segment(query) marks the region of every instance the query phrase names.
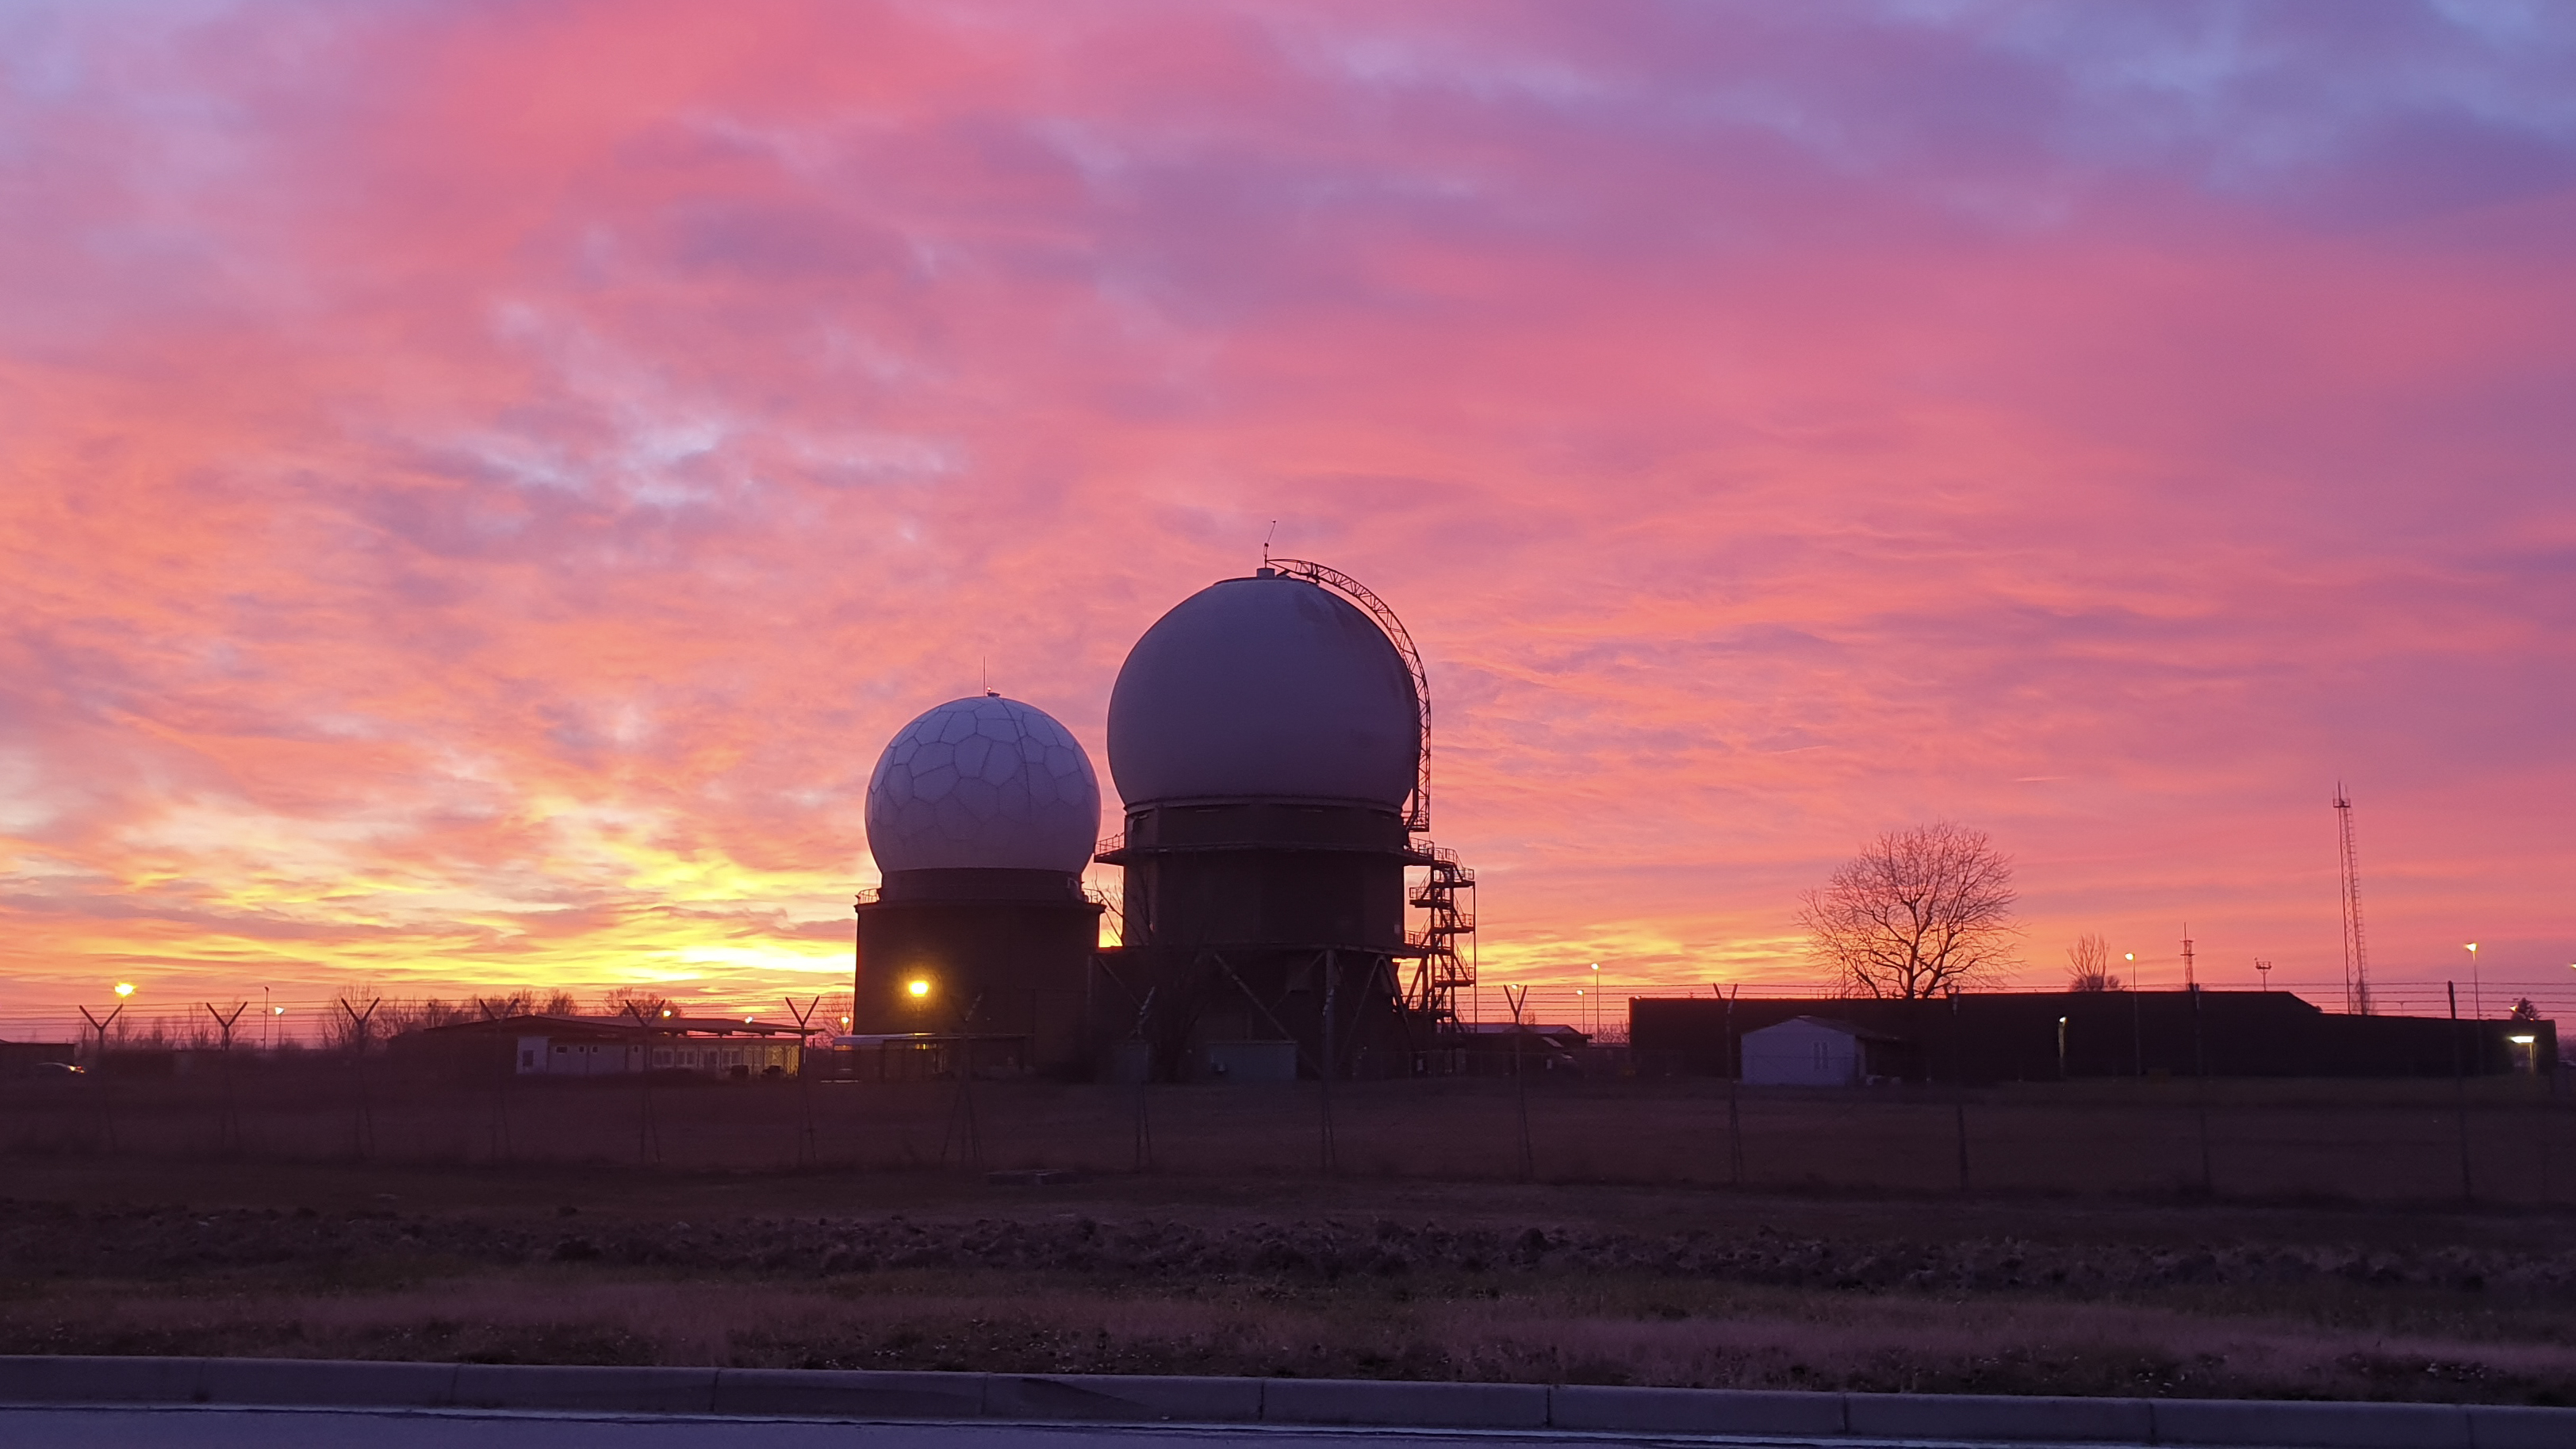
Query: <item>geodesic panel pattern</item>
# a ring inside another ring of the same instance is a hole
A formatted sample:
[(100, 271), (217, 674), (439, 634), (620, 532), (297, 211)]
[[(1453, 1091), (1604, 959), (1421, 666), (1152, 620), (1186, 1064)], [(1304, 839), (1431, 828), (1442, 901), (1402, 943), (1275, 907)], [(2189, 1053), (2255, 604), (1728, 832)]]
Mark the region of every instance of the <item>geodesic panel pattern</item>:
[(869, 845), (881, 871), (972, 868), (1082, 871), (1099, 837), (1100, 795), (1092, 765), (1073, 735), (1045, 712), (1016, 701), (989, 695), (954, 700), (924, 713), (898, 732), (884, 750), (871, 778), (865, 808)]

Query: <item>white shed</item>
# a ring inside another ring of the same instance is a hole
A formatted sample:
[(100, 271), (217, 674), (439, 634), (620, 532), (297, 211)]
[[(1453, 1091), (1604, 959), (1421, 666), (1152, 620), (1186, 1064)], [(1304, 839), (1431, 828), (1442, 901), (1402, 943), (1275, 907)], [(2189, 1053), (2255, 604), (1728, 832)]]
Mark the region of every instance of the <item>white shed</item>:
[(1895, 1039), (1840, 1020), (1815, 1016), (1802, 1016), (1742, 1034), (1742, 1080), (1749, 1085), (1848, 1086), (1897, 1074), (1886, 1060), (1886, 1049), (1900, 1044)]

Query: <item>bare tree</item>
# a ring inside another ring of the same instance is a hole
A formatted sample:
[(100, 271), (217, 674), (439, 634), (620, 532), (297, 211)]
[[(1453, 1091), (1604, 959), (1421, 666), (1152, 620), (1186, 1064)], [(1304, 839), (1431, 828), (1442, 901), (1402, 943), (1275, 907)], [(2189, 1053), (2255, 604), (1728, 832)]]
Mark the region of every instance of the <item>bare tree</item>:
[(378, 1014), (377, 1025), (387, 1038), (413, 1031), (449, 1025), (474, 1018), (466, 1004), (448, 1002), (438, 997), (405, 1001), (388, 1001)]
[(2069, 990), (2077, 992), (2107, 992), (2121, 989), (2123, 981), (2109, 969), (2110, 956), (2108, 940), (2097, 933), (2085, 933), (2065, 951), (2070, 963)]
[(609, 989), (601, 999), (601, 1015), (637, 1015), (643, 1019), (658, 1017), (669, 1004), (666, 998), (646, 986), (620, 985)]
[(1883, 834), (1835, 872), (1823, 889), (1805, 893), (1799, 918), (1817, 958), (1834, 970), (1847, 995), (1910, 999), (1931, 997), (1990, 980), (2012, 962), (2016, 936), (2011, 863), (1983, 832), (1944, 821)]

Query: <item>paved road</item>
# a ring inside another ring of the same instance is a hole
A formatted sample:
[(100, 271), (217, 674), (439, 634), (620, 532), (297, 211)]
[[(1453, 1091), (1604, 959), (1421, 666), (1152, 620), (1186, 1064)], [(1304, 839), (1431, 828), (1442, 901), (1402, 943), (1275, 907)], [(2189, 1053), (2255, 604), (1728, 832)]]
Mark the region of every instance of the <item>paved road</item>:
[(1723, 1443), (1743, 1449), (1893, 1449), (1897, 1441), (1774, 1439), (1693, 1439), (1668, 1436), (1244, 1426), (1201, 1429), (1094, 1425), (971, 1423), (861, 1423), (805, 1420), (473, 1412), (469, 1411), (312, 1409), (195, 1406), (140, 1408), (0, 1407), (0, 1449), (144, 1449), (161, 1445), (208, 1449), (624, 1449), (890, 1449), (1183, 1449), (1240, 1442), (1275, 1449), (1499, 1449), (1511, 1445), (1657, 1446)]

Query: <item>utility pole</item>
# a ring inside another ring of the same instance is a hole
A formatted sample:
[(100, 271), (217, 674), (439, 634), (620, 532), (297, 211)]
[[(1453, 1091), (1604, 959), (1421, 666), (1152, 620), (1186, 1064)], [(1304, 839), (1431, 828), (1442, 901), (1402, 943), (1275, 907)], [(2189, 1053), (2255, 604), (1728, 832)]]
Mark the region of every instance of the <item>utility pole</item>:
[(2197, 991), (2194, 950), (2194, 944), (2186, 922), (2182, 942), (2182, 953), (2185, 972), (2185, 991)]

